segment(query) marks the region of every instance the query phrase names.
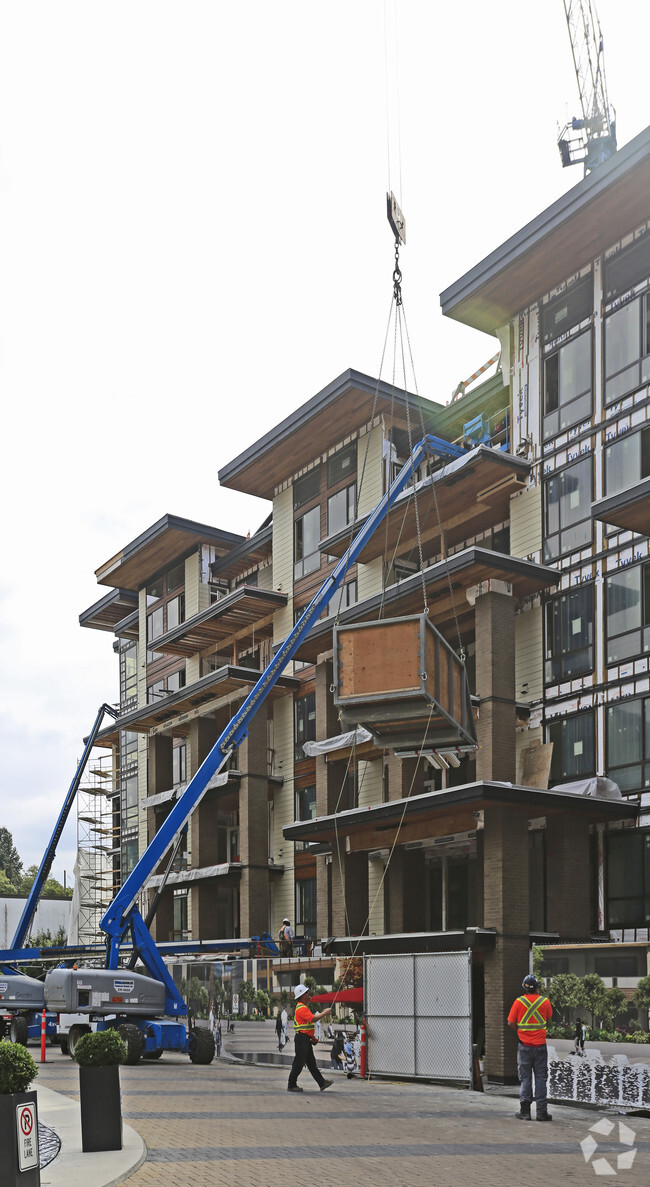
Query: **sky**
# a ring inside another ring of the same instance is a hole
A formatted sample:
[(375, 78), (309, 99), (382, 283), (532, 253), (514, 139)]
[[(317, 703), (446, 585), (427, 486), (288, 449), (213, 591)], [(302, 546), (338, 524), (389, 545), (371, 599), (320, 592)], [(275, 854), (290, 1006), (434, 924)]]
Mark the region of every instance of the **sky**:
[[(40, 863), (99, 704), (118, 700), (118, 671), (110, 634), (79, 628), (78, 615), (106, 592), (94, 579), (97, 568), (166, 512), (244, 534), (255, 531), (270, 510), (266, 502), (218, 487), (218, 470), (349, 367), (374, 375), (378, 373), (392, 293), (393, 243), (385, 212), (385, 192), (393, 188), (407, 220), (407, 244), (401, 255), (404, 303), (419, 393), (441, 403), (499, 347), (494, 339), (441, 317), (439, 294), (582, 178), (581, 168), (562, 169), (556, 144), (558, 128), (580, 108), (562, 1), (480, 0), (330, 0), (326, 3), (138, 0), (0, 0), (0, 389), (4, 443), (0, 476), (3, 540), (0, 591), (0, 825), (9, 828), (25, 865)], [(636, 0), (596, 0), (605, 44), (608, 89), (622, 147), (650, 123), (646, 74), (650, 8)], [(76, 842), (75, 812), (59, 845), (52, 876), (70, 881)]]

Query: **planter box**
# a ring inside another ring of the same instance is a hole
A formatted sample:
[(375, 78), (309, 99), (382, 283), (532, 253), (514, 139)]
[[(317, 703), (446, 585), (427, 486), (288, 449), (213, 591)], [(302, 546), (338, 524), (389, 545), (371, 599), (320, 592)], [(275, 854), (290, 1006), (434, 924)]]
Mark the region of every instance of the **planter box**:
[(122, 1148), (122, 1123), (120, 1077), (119, 1065), (103, 1067), (80, 1066), (79, 1071), (82, 1141), (83, 1152), (118, 1150)]
[(0, 1095), (0, 1182), (3, 1187), (40, 1187), (40, 1179), (38, 1139), (37, 1096), (35, 1090), (22, 1093)]

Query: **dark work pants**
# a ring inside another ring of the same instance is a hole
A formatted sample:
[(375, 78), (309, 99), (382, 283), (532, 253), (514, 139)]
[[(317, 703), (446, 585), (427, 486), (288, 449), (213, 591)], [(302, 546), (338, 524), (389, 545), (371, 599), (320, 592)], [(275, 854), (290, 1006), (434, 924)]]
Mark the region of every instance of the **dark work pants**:
[[(520, 1103), (530, 1105), (535, 1098), (538, 1114), (547, 1111), (547, 1074), (548, 1068), (546, 1043), (536, 1046), (524, 1044), (520, 1041), (518, 1045), (518, 1053), (517, 1060), (520, 1085)], [(533, 1098), (533, 1074), (535, 1081), (535, 1093)]]
[(296, 1032), (295, 1039), (295, 1053), (288, 1083), (289, 1087), (295, 1087), (298, 1077), (305, 1064), (320, 1088), (325, 1083), (324, 1078), (318, 1068), (316, 1063), (313, 1044), (308, 1036), (300, 1032)]

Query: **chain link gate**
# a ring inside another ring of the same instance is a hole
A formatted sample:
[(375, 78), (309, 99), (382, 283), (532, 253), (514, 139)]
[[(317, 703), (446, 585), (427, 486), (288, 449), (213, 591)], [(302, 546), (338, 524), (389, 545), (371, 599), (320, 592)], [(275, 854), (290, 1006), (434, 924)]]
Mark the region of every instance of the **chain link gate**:
[(472, 1033), (471, 950), (457, 952), (364, 956), (364, 1008), (367, 1024), (368, 1074), (388, 1075), (467, 1082), (471, 1087), (473, 1058)]

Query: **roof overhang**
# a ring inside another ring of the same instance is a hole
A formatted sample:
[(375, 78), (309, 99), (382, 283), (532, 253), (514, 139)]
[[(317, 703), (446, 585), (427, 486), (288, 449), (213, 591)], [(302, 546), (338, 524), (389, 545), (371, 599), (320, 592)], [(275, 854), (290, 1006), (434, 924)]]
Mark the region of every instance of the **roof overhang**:
[(558, 260), (564, 276), (572, 275), (650, 217), (650, 131), (649, 127), (601, 165), (458, 280), (440, 294), (442, 314), (493, 335), (502, 326), (558, 284)]
[[(460, 540), (474, 537), (491, 526), (510, 518), (510, 496), (525, 487), (531, 465), (524, 459), (481, 445), (433, 473), (414, 488), (410, 487), (397, 498), (379, 531), (371, 537), (358, 558), (361, 563), (367, 563), (382, 554), (403, 556), (418, 548), (418, 528), (423, 545), (433, 545), (440, 540), (441, 532), (445, 534), (447, 546), (451, 547)], [(329, 555), (342, 556), (350, 544), (352, 529), (356, 534), (366, 522), (367, 516), (350, 526), (318, 543), (320, 550)]]
[(210, 544), (224, 554), (243, 541), (244, 537), (172, 515), (166, 514), (97, 569), (96, 574), (98, 583), (122, 587), (129, 590), (137, 590), (158, 572), (203, 543)]
[(276, 488), (294, 473), (298, 464), (303, 464), (333, 448), (341, 442), (343, 436), (367, 424), (375, 416), (386, 415), (395, 430), (407, 432), (410, 423), (427, 432), (433, 431), (441, 406), (354, 370), (350, 368), (218, 472), (220, 485), (271, 500)]
[(112, 632), (117, 624), (137, 606), (138, 601), (137, 594), (127, 589), (116, 588), (104, 596), (79, 615), (80, 626)]
[(272, 555), (273, 522), (269, 522), (252, 536), (212, 563), (211, 568), (211, 574), (214, 579), (222, 578), (231, 580), (236, 578), (242, 571), (260, 565)]
[(650, 536), (650, 477), (641, 479), (633, 488), (603, 498), (593, 503), (591, 509), (592, 517), (605, 523), (646, 536)]
[[(119, 717), (112, 726), (100, 732), (96, 741), (97, 746), (110, 746), (118, 742), (120, 731), (125, 730), (146, 733), (173, 731), (176, 736), (187, 735), (192, 720), (218, 708), (226, 697), (239, 693), (245, 695), (259, 680), (261, 672), (255, 669), (226, 665), (176, 693), (136, 709)], [(300, 682), (296, 677), (280, 676), (268, 695), (270, 700), (300, 688)]]
[(288, 594), (255, 586), (242, 585), (198, 614), (193, 616), (171, 631), (155, 639), (155, 651), (188, 657), (212, 647), (223, 645), (226, 640), (236, 639), (243, 649), (249, 644), (253, 636), (257, 641), (273, 637), (273, 613), (287, 605)]
[(427, 838), (447, 837), (452, 834), (471, 831), (476, 828), (476, 812), (489, 810), (491, 805), (507, 805), (527, 810), (531, 819), (560, 813), (580, 816), (591, 824), (637, 817), (638, 807), (623, 800), (609, 800), (600, 797), (520, 786), (507, 783), (484, 781), (350, 810), (289, 825), (283, 829), (284, 838), (293, 841), (313, 841), (339, 843), (341, 837), (348, 838), (349, 852), (367, 851), (390, 846), (396, 839), (400, 845), (419, 842)]
[(434, 564), (377, 594), (360, 602), (337, 614), (336, 594), (332, 600), (328, 617), (317, 622), (296, 652), (296, 658), (305, 662), (315, 662), (320, 654), (331, 649), (333, 644), (333, 629), (336, 623), (349, 624), (384, 617), (393, 617), (421, 613), (423, 604), (423, 576), (426, 589), (429, 619), (449, 641), (456, 638), (457, 623), (464, 637), (467, 633), (474, 635), (474, 608), (467, 598), (468, 590), (496, 579), (509, 584), (515, 598), (521, 599), (558, 585), (561, 575), (556, 569), (473, 545)]
[[(381, 935), (341, 937), (334, 937), (325, 941), (323, 945), (324, 951), (340, 956), (356, 956), (378, 954), (419, 953), (453, 951), (472, 949), (491, 949), (495, 947), (497, 935), (496, 929), (490, 928), (470, 927), (465, 929), (442, 932), (426, 932), (392, 933)], [(312, 1001), (326, 1000), (324, 995), (319, 998), (310, 997)]]

